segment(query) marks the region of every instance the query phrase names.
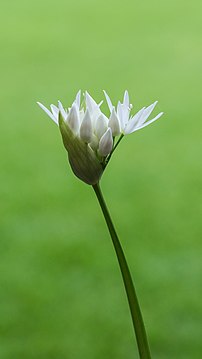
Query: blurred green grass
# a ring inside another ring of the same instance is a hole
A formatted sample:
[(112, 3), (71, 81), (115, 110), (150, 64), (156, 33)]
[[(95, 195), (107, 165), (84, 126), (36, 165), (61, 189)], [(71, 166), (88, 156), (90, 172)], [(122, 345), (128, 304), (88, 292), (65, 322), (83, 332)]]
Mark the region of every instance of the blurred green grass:
[(201, 118), (201, 66), (202, 60), (201, 37), (201, 2), (197, 0), (191, 2), (175, 1), (164, 2), (108, 1), (97, 3), (91, 0), (81, 1), (10, 1), (1, 3), (1, 53), (0, 62), (1, 84), (0, 91), (1, 113), (0, 232), (0, 355), (1, 359), (116, 358), (138, 358), (124, 292), (110, 240), (91, 188), (78, 181), (71, 173), (57, 128), (36, 106), (37, 99), (46, 104), (60, 100), (69, 105), (79, 88), (86, 89), (99, 101), (104, 87), (117, 102), (125, 89), (129, 90), (135, 109), (159, 99), (158, 111), (165, 111), (165, 116), (155, 124), (126, 138), (119, 147), (102, 181), (102, 186), (123, 244), (137, 287), (154, 358), (201, 359), (202, 307), (200, 299), (202, 292), (201, 279), (202, 269), (201, 252), (202, 215)]

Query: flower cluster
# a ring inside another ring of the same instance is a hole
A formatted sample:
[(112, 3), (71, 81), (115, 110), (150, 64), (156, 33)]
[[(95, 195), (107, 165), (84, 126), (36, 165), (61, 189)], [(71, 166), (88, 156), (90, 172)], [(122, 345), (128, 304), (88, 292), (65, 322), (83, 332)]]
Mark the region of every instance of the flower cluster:
[[(64, 108), (60, 101), (58, 101), (58, 106), (51, 105), (49, 110), (42, 104), (38, 102), (39, 105), (59, 127), (62, 137), (64, 145), (68, 153), (69, 161), (73, 171), (78, 178), (91, 185), (97, 184), (113, 152), (117, 145), (124, 136), (140, 129), (148, 125), (156, 120), (163, 114), (162, 112), (152, 119), (147, 121), (157, 102), (155, 102), (151, 105), (143, 108), (134, 115), (130, 115), (132, 107), (129, 101), (129, 96), (126, 90), (124, 94), (123, 103), (119, 101), (117, 107), (113, 105), (109, 97), (105, 91), (104, 92), (110, 112), (109, 118), (104, 115), (100, 108), (102, 102), (97, 104), (87, 91), (84, 95), (84, 100), (81, 105), (81, 91), (79, 91), (71, 107), (67, 109)], [(116, 142), (117, 135), (119, 137)]]

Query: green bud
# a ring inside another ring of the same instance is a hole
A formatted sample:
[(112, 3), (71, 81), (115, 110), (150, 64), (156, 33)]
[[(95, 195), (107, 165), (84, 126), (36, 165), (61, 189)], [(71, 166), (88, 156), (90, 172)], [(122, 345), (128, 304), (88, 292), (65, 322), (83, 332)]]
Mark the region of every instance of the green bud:
[(63, 143), (68, 153), (69, 162), (74, 173), (77, 177), (89, 185), (93, 185), (99, 182), (100, 177), (101, 177), (103, 172), (103, 168), (97, 157), (95, 153), (90, 146), (74, 134), (68, 125), (64, 120), (60, 113), (59, 115), (59, 126), (63, 141)]

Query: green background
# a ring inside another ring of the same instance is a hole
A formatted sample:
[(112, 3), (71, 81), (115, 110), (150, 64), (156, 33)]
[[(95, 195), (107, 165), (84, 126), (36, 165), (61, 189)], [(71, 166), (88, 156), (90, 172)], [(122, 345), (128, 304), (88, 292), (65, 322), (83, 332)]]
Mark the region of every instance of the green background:
[(200, 359), (202, 350), (202, 282), (202, 235), (202, 172), (201, 155), (202, 143), (201, 94), (202, 72), (201, 20), (202, 0), (184, 1), (180, 0), (160, 1), (104, 0), (100, 1), (46, 0), (2, 0), (0, 19), (0, 99), (1, 110), (0, 149), (1, 157), (0, 192), (0, 359), (65, 359), (138, 358), (128, 307), (112, 245), (92, 189), (75, 178), (68, 165), (58, 129), (36, 105), (36, 100), (48, 105), (60, 99), (67, 106), (71, 104), (78, 89), (88, 90), (98, 102), (103, 98), (102, 89), (106, 89), (115, 103), (122, 97), (124, 89), (128, 88), (135, 111), (157, 99), (159, 103), (156, 113), (164, 111), (165, 115), (154, 124), (125, 138), (117, 150), (102, 180), (102, 187), (113, 217), (131, 268), (140, 300), (154, 359)]

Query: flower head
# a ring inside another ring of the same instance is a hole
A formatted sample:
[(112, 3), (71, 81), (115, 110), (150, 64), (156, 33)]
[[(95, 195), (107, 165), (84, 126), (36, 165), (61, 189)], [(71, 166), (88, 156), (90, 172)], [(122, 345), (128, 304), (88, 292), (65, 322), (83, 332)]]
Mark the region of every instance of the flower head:
[(101, 112), (100, 107), (101, 104), (97, 104), (87, 91), (84, 95), (84, 105), (81, 107), (80, 100), (81, 94), (79, 90), (71, 107), (67, 111), (59, 101), (57, 106), (53, 105), (50, 106), (50, 110), (40, 103), (38, 103), (39, 105), (59, 127), (62, 136), (63, 142), (68, 154), (70, 164), (75, 175), (88, 184), (94, 184), (98, 182), (104, 170), (104, 163), (107, 156), (111, 153), (113, 146), (113, 141), (111, 128), (109, 126), (107, 117)]
[[(109, 119), (104, 115), (100, 109), (102, 102), (97, 104), (87, 91), (84, 95), (84, 100), (81, 106), (81, 91), (79, 91), (71, 107), (66, 110), (60, 101), (58, 101), (58, 107), (52, 104), (49, 111), (42, 103), (37, 103), (59, 127), (62, 137), (64, 145), (68, 153), (69, 161), (73, 171), (78, 178), (91, 185), (97, 184), (114, 150), (124, 135), (131, 133), (146, 126), (154, 121), (162, 115), (161, 113), (151, 120), (147, 121), (157, 102), (146, 108), (141, 109), (136, 115), (130, 117), (130, 112), (132, 107), (129, 102), (129, 96), (126, 90), (124, 96), (123, 103), (119, 102), (116, 109), (108, 96), (104, 90), (110, 113)], [(119, 136), (118, 142), (115, 141), (117, 136)]]

